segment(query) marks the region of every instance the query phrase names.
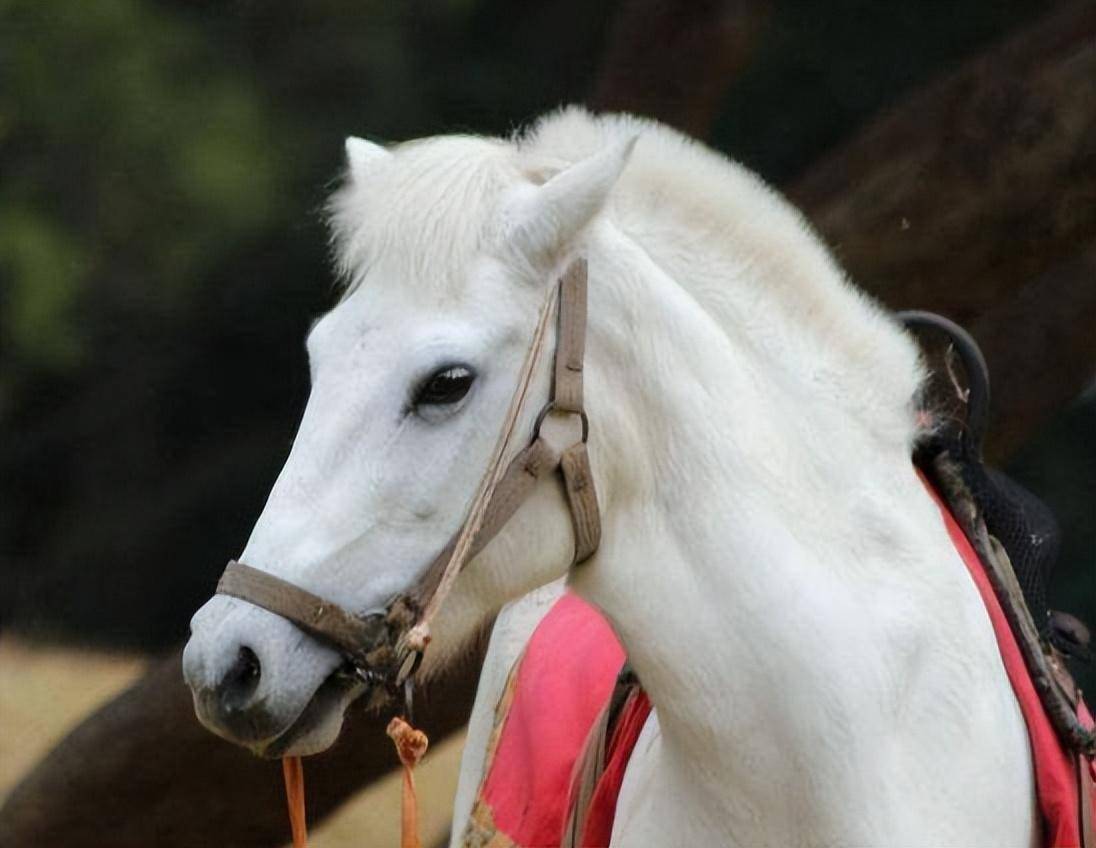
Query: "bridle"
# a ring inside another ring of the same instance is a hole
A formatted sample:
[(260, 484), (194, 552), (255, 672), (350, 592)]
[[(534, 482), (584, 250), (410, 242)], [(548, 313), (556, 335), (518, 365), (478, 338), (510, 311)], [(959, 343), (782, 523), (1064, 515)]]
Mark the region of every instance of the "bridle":
[[(576, 543), (571, 565), (584, 562), (597, 550), (601, 534), (600, 515), (587, 447), (589, 424), (583, 402), (583, 374), (587, 304), (587, 264), (579, 258), (569, 266), (546, 298), (493, 454), (461, 528), (410, 590), (392, 599), (382, 610), (358, 614), (269, 573), (235, 561), (229, 561), (215, 592), (241, 599), (291, 621), (303, 631), (338, 650), (365, 683), (395, 689), (411, 678), (430, 640), (430, 624), (463, 567), (495, 537), (534, 490), (539, 480), (559, 471), (563, 484)], [(558, 301), (557, 337), (550, 398), (537, 415), (530, 442), (507, 465), (503, 464), (545, 343), (547, 325)], [(582, 425), (580, 439), (559, 453), (540, 433), (544, 420), (554, 414), (577, 417)]]

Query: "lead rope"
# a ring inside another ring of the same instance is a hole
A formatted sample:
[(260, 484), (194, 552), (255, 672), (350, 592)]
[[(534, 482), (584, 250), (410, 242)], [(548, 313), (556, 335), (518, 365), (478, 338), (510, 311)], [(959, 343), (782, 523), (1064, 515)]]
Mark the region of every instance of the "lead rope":
[(292, 842), (293, 848), (307, 848), (307, 833), (304, 791), (303, 764), (299, 756), (282, 757), (282, 764), (292, 836)]
[[(387, 728), (387, 734), (393, 741), (403, 769), (401, 805), (401, 848), (422, 848), (417, 826), (417, 798), (413, 770), (428, 749), (428, 739), (425, 733), (415, 729), (401, 717), (393, 717)], [(307, 830), (304, 791), (303, 764), (299, 756), (282, 757), (282, 764), (292, 836), (292, 848), (307, 848)]]

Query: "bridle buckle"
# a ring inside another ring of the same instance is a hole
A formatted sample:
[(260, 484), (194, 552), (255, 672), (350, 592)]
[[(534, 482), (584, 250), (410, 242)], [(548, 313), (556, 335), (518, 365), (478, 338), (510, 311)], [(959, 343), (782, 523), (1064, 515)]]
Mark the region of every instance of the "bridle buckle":
[(564, 415), (577, 416), (580, 418), (582, 432), (581, 439), (581, 443), (587, 443), (589, 435), (589, 419), (584, 409), (578, 411), (559, 408), (554, 400), (549, 400), (542, 408), (536, 417), (533, 432), (533, 439), (535, 440), (540, 437), (541, 426), (548, 415), (554, 412)]

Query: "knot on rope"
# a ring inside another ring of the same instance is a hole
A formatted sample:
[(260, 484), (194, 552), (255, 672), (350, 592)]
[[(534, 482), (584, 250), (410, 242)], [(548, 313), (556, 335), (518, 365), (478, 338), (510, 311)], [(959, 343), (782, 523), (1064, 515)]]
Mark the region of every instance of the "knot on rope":
[(401, 811), (401, 848), (422, 848), (417, 829), (417, 801), (413, 774), (413, 770), (426, 752), (428, 745), (428, 739), (425, 733), (412, 727), (408, 722), (399, 717), (393, 717), (387, 728), (387, 734), (394, 742), (399, 759), (403, 767), (403, 785)]
[(412, 727), (407, 721), (399, 717), (394, 717), (390, 722), (387, 728), (387, 734), (393, 741), (396, 747), (399, 758), (404, 767), (410, 769), (414, 768), (425, 753), (428, 746), (428, 739), (425, 733)]

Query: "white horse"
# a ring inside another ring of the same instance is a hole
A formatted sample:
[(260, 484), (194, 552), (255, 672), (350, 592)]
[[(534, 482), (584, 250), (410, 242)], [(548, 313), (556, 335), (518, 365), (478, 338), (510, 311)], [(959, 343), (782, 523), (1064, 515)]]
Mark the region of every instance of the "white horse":
[[(573, 108), (547, 117), (515, 140), (445, 136), (386, 147), (348, 139), (349, 179), (332, 201), (335, 246), (346, 294), (309, 334), (313, 389), (292, 450), (241, 559), (356, 611), (374, 609), (413, 583), (459, 527), (489, 457), (546, 289), (576, 256), (590, 263), (586, 403), (592, 425), (590, 448), (604, 525), (600, 551), (570, 575), (570, 585), (608, 617), (657, 710), (625, 777), (612, 841), (623, 846), (826, 845), (1031, 846), (1039, 837), (1028, 738), (981, 600), (910, 460), (922, 367), (913, 341), (883, 312), (848, 283), (826, 249), (792, 208), (748, 171), (663, 126), (625, 116), (595, 117)], [(213, 730), (267, 755), (319, 751), (333, 742), (356, 688), (340, 681), (340, 655), (268, 611), (219, 595), (195, 614), (184, 663), (200, 716)], [(572, 554), (572, 529), (559, 484), (545, 480), (495, 540), (464, 570), (435, 624), (421, 675), (451, 661), (488, 617), (505, 603), (563, 576)], [(464, 815), (483, 760), (484, 733), (474, 726), (457, 815)], [(544, 363), (531, 388), (533, 398), (547, 398), (550, 365)], [(527, 433), (539, 403), (533, 402), (520, 423)], [(514, 653), (498, 649), (494, 677)]]

